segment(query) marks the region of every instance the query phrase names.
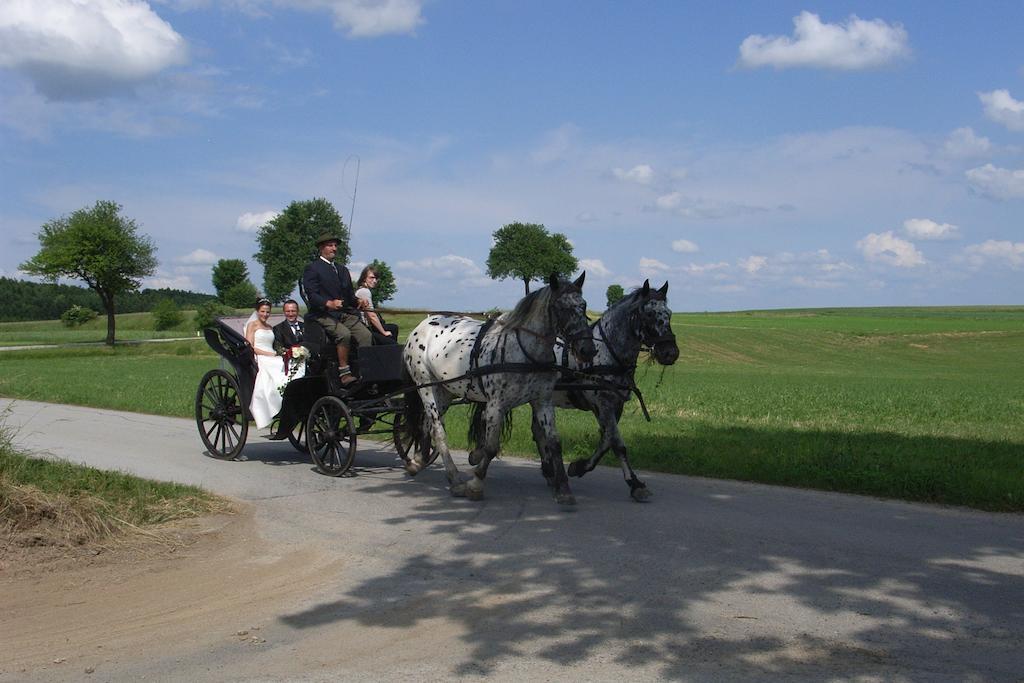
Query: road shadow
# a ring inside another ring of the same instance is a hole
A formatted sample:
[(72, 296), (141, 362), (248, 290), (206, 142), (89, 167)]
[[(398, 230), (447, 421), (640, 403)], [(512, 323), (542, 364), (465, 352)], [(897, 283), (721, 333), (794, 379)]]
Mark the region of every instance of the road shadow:
[[(590, 662), (607, 661), (647, 678), (871, 678), (911, 680), (1018, 680), (1024, 667), (1024, 524), (1018, 517), (989, 515), (802, 491), (779, 497), (777, 489), (649, 474), (657, 498), (649, 505), (632, 504), (616, 472), (595, 473), (573, 483), (580, 505), (571, 515), (557, 509), (535, 467), (498, 462), (488, 478), (488, 499), (479, 504), (447, 497), (443, 472), (434, 467), (403, 486), (390, 479), (362, 481), (360, 489), (378, 496), (402, 498), (402, 514), (382, 522), (427, 536), (430, 549), (411, 555), (393, 567), (307, 609), (280, 617), (283, 623), (300, 631), (345, 622), (363, 626), (426, 629), (439, 618), (454, 625), (464, 649), (441, 653), (431, 662), (455, 678), (497, 674), (509, 659), (539, 659), (564, 668), (567, 676)], [(775, 503), (769, 515), (761, 505), (767, 496)]]

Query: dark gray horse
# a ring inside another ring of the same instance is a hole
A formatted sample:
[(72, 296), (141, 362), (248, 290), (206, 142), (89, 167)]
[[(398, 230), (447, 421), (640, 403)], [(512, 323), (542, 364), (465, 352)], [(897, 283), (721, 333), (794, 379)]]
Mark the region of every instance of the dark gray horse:
[[(417, 390), (406, 394), (406, 423), (417, 449), (405, 467), (413, 475), (425, 465), (433, 447), (443, 459), (452, 495), (481, 500), (488, 466), (498, 452), (505, 417), (512, 408), (529, 402), (534, 412), (534, 436), (546, 467), (553, 473), (549, 480), (560, 504), (574, 504), (562, 458), (561, 445), (556, 431), (552, 391), (560, 376), (553, 351), (557, 335), (567, 339), (574, 358), (584, 364), (594, 357), (596, 350), (587, 325), (586, 303), (581, 294), (585, 273), (572, 283), (552, 275), (548, 285), (525, 296), (513, 310), (492, 321), (485, 322), (457, 315), (431, 315), (412, 330), (404, 350), (404, 363)], [(455, 398), (467, 398), (475, 404), (471, 421), (476, 448), (469, 454), (474, 476), (463, 482), (450, 454), (443, 423), (444, 413)]]
[[(641, 348), (649, 349), (653, 358), (663, 366), (671, 365), (678, 359), (679, 351), (671, 325), (672, 313), (667, 304), (668, 282), (657, 290), (652, 290), (648, 280), (642, 286), (613, 305), (590, 327), (598, 350), (592, 367), (583, 367), (572, 357), (563, 353), (560, 341), (555, 348), (565, 366), (599, 378), (599, 389), (556, 391), (554, 395), (555, 406), (562, 408), (574, 408), (594, 412), (601, 430), (600, 442), (590, 458), (571, 462), (568, 475), (580, 477), (593, 469), (610, 448), (618, 457), (633, 500), (645, 501), (652, 495), (630, 466), (625, 445), (618, 427), (624, 405), (635, 386), (634, 373)], [(545, 477), (550, 476), (550, 471), (544, 470)], [(586, 378), (575, 381), (586, 383)]]

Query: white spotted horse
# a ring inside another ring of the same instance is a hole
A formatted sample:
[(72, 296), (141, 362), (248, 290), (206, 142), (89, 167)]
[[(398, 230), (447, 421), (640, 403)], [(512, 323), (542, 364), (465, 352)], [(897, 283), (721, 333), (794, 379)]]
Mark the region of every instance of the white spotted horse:
[[(560, 376), (554, 353), (556, 337), (561, 336), (579, 363), (584, 364), (597, 353), (590, 333), (582, 289), (585, 273), (572, 283), (552, 275), (548, 285), (525, 296), (512, 311), (485, 322), (454, 314), (430, 315), (411, 332), (404, 350), (404, 362), (416, 389), (405, 394), (406, 423), (416, 447), (405, 468), (416, 475), (433, 447), (443, 459), (452, 495), (482, 500), (487, 467), (498, 453), (505, 419), (513, 408), (530, 402), (534, 415), (534, 436), (546, 467), (554, 473), (551, 481), (557, 502), (567, 505), (575, 504), (562, 458), (561, 444), (556, 431), (552, 391)], [(463, 481), (451, 457), (442, 419), (451, 402), (465, 398), (474, 404), (470, 430), (472, 475)]]
[[(645, 415), (649, 419), (634, 377), (640, 349), (648, 349), (653, 359), (663, 366), (673, 365), (680, 353), (671, 326), (672, 313), (667, 304), (668, 283), (655, 291), (646, 280), (642, 286), (611, 306), (601, 318), (590, 326), (598, 353), (589, 367), (583, 367), (569, 354), (565, 353), (561, 342), (555, 347), (562, 363), (581, 383), (581, 388), (555, 391), (554, 404), (561, 408), (573, 408), (593, 412), (601, 429), (599, 444), (590, 458), (573, 461), (568, 468), (569, 475), (579, 477), (594, 469), (605, 453), (611, 449), (619, 459), (632, 499), (645, 502), (652, 495), (630, 466), (625, 445), (618, 427), (624, 405), (632, 392), (637, 394)], [(596, 380), (587, 389), (587, 377)]]

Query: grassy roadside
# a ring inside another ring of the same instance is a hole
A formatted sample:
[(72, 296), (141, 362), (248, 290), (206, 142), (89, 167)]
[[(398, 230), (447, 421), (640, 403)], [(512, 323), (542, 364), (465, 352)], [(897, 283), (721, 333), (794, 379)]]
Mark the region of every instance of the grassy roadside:
[(228, 502), (196, 487), (146, 480), (122, 473), (100, 470), (66, 462), (33, 458), (17, 451), (12, 442), (12, 435), (0, 415), (0, 537), (17, 545), (74, 546), (99, 543), (161, 523), (230, 510)]
[[(675, 315), (673, 324), (682, 348), (679, 362), (668, 370), (642, 364), (636, 376), (654, 421), (645, 423), (635, 399), (627, 405), (620, 425), (635, 468), (737, 479), (1010, 511), (1024, 511), (1024, 363), (1024, 307), (929, 309), (855, 309)], [(60, 349), (0, 353), (0, 395), (185, 417), (192, 416), (195, 388), (203, 373), (220, 362), (201, 340), (137, 347)], [(567, 461), (590, 455), (597, 441), (596, 421), (587, 413), (560, 410), (558, 424)], [(506, 453), (534, 454), (528, 409), (518, 409)], [(452, 445), (465, 447), (466, 411), (454, 409), (445, 420)], [(405, 333), (423, 316), (398, 321)]]

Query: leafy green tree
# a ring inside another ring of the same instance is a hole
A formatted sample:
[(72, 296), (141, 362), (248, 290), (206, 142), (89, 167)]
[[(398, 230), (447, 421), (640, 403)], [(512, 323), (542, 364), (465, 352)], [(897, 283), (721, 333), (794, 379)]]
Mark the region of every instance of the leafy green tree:
[(163, 299), (155, 305), (152, 311), (154, 326), (156, 330), (166, 330), (177, 326), (183, 322), (184, 316), (177, 304), (171, 299)]
[(374, 269), (378, 278), (376, 286), (372, 291), (372, 296), (375, 307), (389, 300), (393, 299), (398, 290), (392, 271), (385, 262), (376, 259), (369, 264)]
[(67, 327), (71, 328), (80, 326), (98, 317), (98, 313), (92, 309), (74, 304), (60, 316), (62, 323)]
[(223, 301), (227, 306), (234, 308), (253, 308), (259, 295), (257, 288), (247, 279), (234, 285), (226, 291)]
[(236, 285), (249, 280), (249, 273), (245, 262), (240, 259), (221, 259), (212, 267), (212, 283), (219, 299), (225, 302), (225, 292)]
[(194, 320), (196, 330), (202, 330), (213, 325), (216, 319), (223, 316), (231, 315), (233, 311), (217, 300), (210, 300), (198, 306)]
[(624, 290), (622, 286), (618, 284), (613, 284), (608, 287), (606, 292), (607, 306), (609, 308), (624, 297)]
[(259, 250), (253, 257), (264, 266), (264, 278), (263, 287), (267, 297), (276, 303), (285, 300), (294, 289), (306, 265), (316, 253), (315, 239), (324, 233), (330, 233), (339, 238), (336, 262), (340, 266), (346, 264), (350, 255), (349, 246), (349, 232), (338, 213), (328, 200), (320, 198), (310, 200), (294, 201), (280, 214), (260, 228), (258, 235)]
[(81, 280), (98, 295), (107, 317), (106, 344), (113, 345), (115, 337), (115, 302), (120, 295), (138, 290), (141, 278), (153, 274), (156, 267), (155, 248), (149, 237), (138, 234), (135, 221), (120, 215), (121, 206), (112, 201), (97, 201), (93, 207), (80, 209), (67, 216), (45, 223), (37, 235), (42, 249), (33, 257), (19, 266), (22, 271), (54, 281), (61, 277)]
[(526, 294), (529, 294), (531, 280), (543, 280), (553, 272), (567, 278), (578, 268), (578, 262), (572, 253), (573, 249), (566, 236), (560, 233), (550, 234), (542, 224), (516, 223), (506, 225), (493, 233), (494, 242), (487, 260), (487, 275), (493, 279), (506, 279), (511, 278), (523, 280)]

